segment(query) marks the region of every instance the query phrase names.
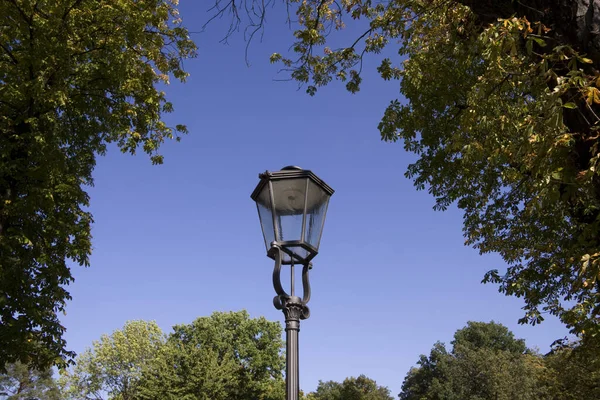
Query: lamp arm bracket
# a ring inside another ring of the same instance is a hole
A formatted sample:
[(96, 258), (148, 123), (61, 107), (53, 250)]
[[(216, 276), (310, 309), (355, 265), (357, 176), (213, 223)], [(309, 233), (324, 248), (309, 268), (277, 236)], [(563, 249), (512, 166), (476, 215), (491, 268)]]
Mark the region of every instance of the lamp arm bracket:
[(302, 275), (303, 297), (291, 296), (285, 291), (281, 282), (281, 270), (283, 251), (277, 243), (273, 243), (269, 252), (271, 256), (275, 259), (275, 263), (272, 278), (275, 291), (277, 295), (274, 297), (273, 302), (276, 309), (283, 310), (285, 314), (293, 319), (306, 319), (310, 316), (310, 311), (307, 304), (310, 300), (311, 292), (309, 277), (309, 271), (312, 267), (312, 263), (303, 264)]
[(281, 283), (281, 275), (282, 255), (282, 251), (280, 247), (276, 244), (272, 244), (271, 248), (269, 251), (270, 254), (274, 255), (275, 262), (272, 279), (273, 281), (273, 285), (278, 297), (283, 297), (285, 298), (290, 297), (284, 289)]
[(303, 295), (302, 302), (305, 306), (310, 300), (311, 294), (311, 290), (309, 278), (309, 270), (312, 269), (312, 263), (308, 263), (304, 264), (302, 271), (302, 275)]

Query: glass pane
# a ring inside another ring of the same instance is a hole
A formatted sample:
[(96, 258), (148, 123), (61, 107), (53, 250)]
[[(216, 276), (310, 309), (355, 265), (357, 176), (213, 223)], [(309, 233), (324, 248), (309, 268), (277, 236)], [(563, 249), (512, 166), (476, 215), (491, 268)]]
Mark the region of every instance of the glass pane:
[(275, 208), (276, 220), (278, 231), (277, 241), (298, 241), (302, 239), (302, 228), (306, 186), (306, 179), (292, 179), (290, 180), (281, 180), (272, 182), (273, 188), (273, 194), (275, 202)]
[(306, 238), (307, 242), (313, 246), (318, 250), (328, 204), (330, 196), (314, 182), (309, 180), (308, 199), (307, 209)]
[(256, 201), (261, 225), (263, 231), (263, 235), (267, 252), (270, 248), (270, 244), (275, 240), (271, 204), (269, 193), (269, 186), (267, 183), (263, 188), (258, 197)]
[[(299, 256), (303, 259), (305, 259), (310, 253), (305, 249), (301, 247), (297, 246), (289, 246), (286, 248)], [(291, 261), (291, 257), (283, 251), (282, 263), (288, 263)], [(295, 257), (294, 262), (298, 262), (300, 261), (296, 258)]]

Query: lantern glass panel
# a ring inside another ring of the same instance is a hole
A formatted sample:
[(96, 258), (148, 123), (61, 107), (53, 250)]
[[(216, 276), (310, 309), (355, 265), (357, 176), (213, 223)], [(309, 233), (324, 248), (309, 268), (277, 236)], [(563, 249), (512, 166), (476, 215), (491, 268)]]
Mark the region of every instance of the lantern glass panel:
[(298, 241), (302, 240), (302, 228), (305, 205), (306, 184), (307, 178), (299, 179), (277, 180), (272, 181), (274, 203), (277, 228), (277, 241)]
[(269, 184), (264, 185), (256, 201), (261, 225), (263, 231), (263, 235), (265, 242), (266, 249), (269, 250), (271, 244), (275, 239), (272, 210), (270, 194), (269, 193)]
[[(299, 246), (286, 246), (286, 249), (292, 252), (303, 260), (307, 258), (310, 254), (311, 253), (307, 250)], [(282, 261), (284, 264), (288, 264), (291, 262), (291, 258), (289, 254), (282, 252)], [(294, 258), (294, 262), (298, 262), (298, 258)]]
[(308, 187), (308, 201), (306, 221), (306, 241), (318, 250), (329, 199), (331, 196), (311, 180), (309, 180)]

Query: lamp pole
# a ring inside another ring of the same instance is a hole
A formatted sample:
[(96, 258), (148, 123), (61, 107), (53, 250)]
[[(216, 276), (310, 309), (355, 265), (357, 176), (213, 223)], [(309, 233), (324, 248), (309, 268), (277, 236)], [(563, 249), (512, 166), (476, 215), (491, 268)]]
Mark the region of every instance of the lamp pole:
[[(299, 400), (299, 340), (300, 320), (307, 319), (310, 315), (308, 304), (311, 294), (309, 278), (309, 271), (312, 267), (311, 260), (317, 255), (329, 199), (334, 191), (324, 182), (310, 171), (290, 166), (274, 172), (266, 172), (259, 175), (260, 182), (250, 197), (256, 202), (268, 256), (275, 261), (272, 279), (276, 295), (273, 301), (275, 308), (281, 310), (285, 315), (286, 347), (286, 400)], [(290, 265), (290, 294), (284, 290), (281, 280), (281, 265)], [(296, 296), (295, 285), (295, 265), (302, 265), (302, 297)]]
[(286, 400), (299, 400), (299, 342), (298, 338), (300, 329), (300, 320), (307, 319), (310, 315), (310, 311), (307, 304), (310, 299), (310, 294), (309, 271), (312, 266), (311, 262), (303, 265), (302, 275), (303, 289), (303, 297), (301, 298), (295, 295), (294, 263), (290, 265), (291, 272), (290, 275), (290, 296), (286, 293), (281, 284), (281, 247), (274, 242), (271, 247), (270, 251), (276, 259), (273, 275), (273, 283), (277, 294), (274, 298), (274, 305), (276, 309), (282, 310), (285, 317), (286, 347)]

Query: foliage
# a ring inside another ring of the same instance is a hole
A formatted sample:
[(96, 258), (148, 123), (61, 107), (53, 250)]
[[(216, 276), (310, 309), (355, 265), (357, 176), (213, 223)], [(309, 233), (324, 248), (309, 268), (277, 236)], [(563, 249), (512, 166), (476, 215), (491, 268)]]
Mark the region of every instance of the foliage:
[(600, 398), (600, 346), (598, 341), (586, 341), (557, 346), (552, 352), (545, 357), (545, 363), (549, 371), (546, 384), (552, 388), (553, 399), (568, 400), (594, 400)]
[(417, 368), (411, 369), (405, 378), (399, 398), (405, 400), (445, 399), (450, 400), (481, 400), (485, 399), (508, 400), (549, 399), (547, 386), (539, 384), (546, 371), (541, 357), (527, 350), (523, 341), (515, 339), (512, 333), (502, 325), (494, 323), (477, 323), (469, 322), (466, 327), (456, 332), (450, 353), (441, 342), (436, 343), (429, 356), (421, 355)]
[[(484, 252), (498, 252), (509, 266), (504, 274), (492, 269), (483, 281), (498, 283), (501, 292), (525, 298), (525, 314), (520, 323), (541, 323), (544, 313), (556, 314), (575, 334), (597, 335), (600, 331), (600, 174), (599, 124), (600, 116), (600, 40), (596, 34), (600, 27), (600, 3), (581, 0), (535, 0), (482, 2), (466, 0), (394, 0), (378, 3), (370, 0), (282, 0), (299, 19), (291, 56), (274, 53), (270, 61), (279, 63), (312, 94), (335, 79), (343, 82), (352, 94), (360, 90), (363, 57), (370, 54), (398, 55), (384, 58), (377, 70), (384, 80), (400, 80), (400, 92), (407, 100), (392, 100), (378, 126), (384, 141), (403, 141), (405, 149), (419, 156), (406, 172), (418, 189), (427, 189), (436, 198), (435, 209), (444, 210), (454, 203), (464, 211), (465, 242)], [(215, 1), (219, 14), (231, 11), (237, 24), (242, 24), (241, 9), (254, 10), (248, 26), (261, 26), (267, 6), (259, 0)], [(328, 36), (351, 23), (362, 26), (360, 19), (369, 24), (363, 34), (339, 49), (327, 47), (334, 40)]]
[(128, 321), (121, 330), (116, 330), (110, 335), (103, 335), (99, 341), (93, 343), (93, 347), (77, 357), (76, 364), (72, 371), (62, 370), (61, 384), (63, 395), (63, 400), (71, 399), (76, 400), (96, 400), (104, 398), (103, 394), (107, 393), (110, 399), (128, 400), (133, 399), (143, 371), (156, 361), (165, 345), (166, 337), (155, 322), (139, 321)]
[(387, 387), (378, 386), (375, 381), (362, 374), (358, 377), (353, 377), (347, 378), (341, 383), (330, 381), (319, 381), (319, 384), (315, 392), (309, 394), (307, 400), (394, 400)]
[(246, 311), (225, 313), (215, 312), (209, 317), (201, 317), (187, 325), (176, 325), (158, 359), (143, 373), (135, 399), (140, 400), (164, 399), (191, 400), (281, 400), (283, 395), (282, 374), (284, 363), (282, 352), (281, 327), (279, 323), (267, 321), (264, 317), (251, 319)]
[(0, 397), (9, 400), (61, 400), (60, 393), (56, 384), (52, 376), (52, 372), (50, 369), (42, 371), (32, 370), (20, 362), (16, 362), (5, 367), (5, 373), (0, 374)]
[(174, 108), (158, 85), (167, 84), (170, 75), (182, 81), (187, 76), (182, 67), (182, 60), (194, 55), (195, 47), (178, 17), (176, 0), (70, 0), (58, 1), (36, 0), (8, 0), (0, 2), (0, 193), (0, 365), (18, 360), (41, 367), (62, 363), (74, 355), (66, 349), (57, 315), (70, 297), (65, 288), (72, 280), (69, 262), (88, 266), (91, 249), (90, 226), (93, 218), (86, 208), (89, 200), (84, 187), (93, 184), (92, 173), (97, 155), (104, 154), (109, 143), (114, 143), (124, 152), (134, 153), (141, 147), (156, 164), (163, 161), (157, 150), (164, 141), (186, 131), (185, 126), (168, 127), (160, 117)]
[(454, 349), (462, 349), (476, 351), (480, 349), (489, 349), (495, 351), (506, 352), (513, 354), (525, 354), (528, 350), (524, 340), (515, 338), (513, 333), (506, 327), (493, 321), (489, 323), (469, 321), (465, 328), (457, 330), (454, 335), (454, 339), (451, 343)]

